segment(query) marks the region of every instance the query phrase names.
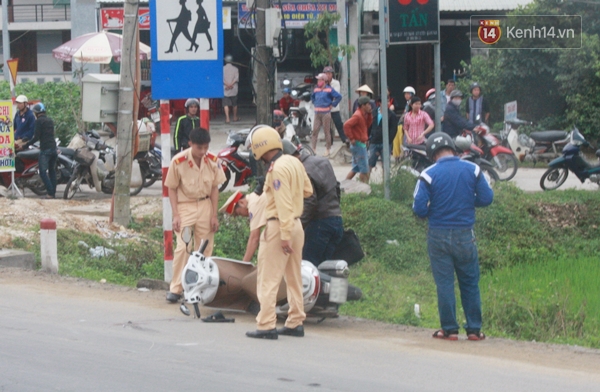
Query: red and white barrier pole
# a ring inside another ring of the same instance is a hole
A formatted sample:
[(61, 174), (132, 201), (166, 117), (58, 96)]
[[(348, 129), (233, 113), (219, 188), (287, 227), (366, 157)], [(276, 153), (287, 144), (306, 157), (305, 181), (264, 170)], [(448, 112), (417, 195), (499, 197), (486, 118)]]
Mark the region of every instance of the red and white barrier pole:
[(40, 232), (41, 254), (41, 258), (42, 270), (54, 273), (58, 273), (57, 244), (56, 223), (53, 219), (45, 218), (40, 221)]
[(200, 98), (200, 127), (209, 131), (210, 131), (209, 125), (210, 121), (210, 106), (209, 99), (207, 98)]
[(172, 279), (173, 273), (173, 239), (172, 216), (172, 211), (168, 195), (168, 188), (164, 185), (171, 159), (170, 113), (170, 109), (169, 100), (160, 100), (161, 149), (162, 159), (163, 217), (164, 260), (164, 280), (169, 283)]

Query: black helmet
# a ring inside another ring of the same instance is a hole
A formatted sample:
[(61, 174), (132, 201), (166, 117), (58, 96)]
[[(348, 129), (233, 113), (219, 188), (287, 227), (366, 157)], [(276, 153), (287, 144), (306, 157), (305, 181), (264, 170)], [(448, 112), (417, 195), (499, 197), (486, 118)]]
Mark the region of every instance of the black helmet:
[(470, 85), (470, 91), (472, 94), (473, 89), (477, 87), (479, 87), (481, 92), (481, 86), (476, 82), (475, 82)]
[(451, 99), (457, 97), (463, 97), (463, 95), (461, 91), (459, 90), (453, 90), (450, 95), (450, 97)]
[(456, 153), (456, 148), (452, 139), (449, 135), (443, 132), (437, 132), (430, 135), (427, 140), (426, 145), (426, 151), (429, 158), (433, 161), (436, 153), (439, 149), (447, 147), (452, 149)]
[(36, 104), (32, 107), (32, 111), (36, 114), (45, 113), (46, 111), (45, 105), (41, 102)]

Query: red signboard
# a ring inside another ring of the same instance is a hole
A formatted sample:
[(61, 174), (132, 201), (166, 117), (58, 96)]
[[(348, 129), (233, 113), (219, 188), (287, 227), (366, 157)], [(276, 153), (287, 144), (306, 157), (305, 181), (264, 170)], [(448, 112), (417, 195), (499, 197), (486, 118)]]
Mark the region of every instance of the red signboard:
[[(102, 29), (107, 30), (118, 30), (123, 28), (124, 18), (124, 12), (123, 8), (101, 8), (101, 21)], [(138, 12), (139, 28), (141, 30), (150, 30), (150, 17), (149, 8), (139, 8)]]

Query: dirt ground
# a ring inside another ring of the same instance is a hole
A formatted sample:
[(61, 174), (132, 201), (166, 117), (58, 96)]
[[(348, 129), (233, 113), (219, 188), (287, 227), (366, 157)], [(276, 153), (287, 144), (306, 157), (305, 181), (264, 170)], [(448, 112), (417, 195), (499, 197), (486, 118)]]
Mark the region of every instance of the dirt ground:
[[(11, 199), (0, 197), (0, 208), (2, 212), (0, 219), (0, 248), (10, 243), (11, 238), (19, 237), (32, 238), (38, 234), (30, 229), (46, 217), (56, 220), (58, 230), (68, 228), (83, 232), (97, 234), (110, 238), (119, 233), (127, 232), (128, 236), (134, 233), (121, 226), (109, 223), (109, 218), (112, 199), (70, 200), (57, 199), (51, 200), (28, 198)], [(162, 212), (162, 201), (160, 197), (132, 197), (131, 202), (131, 213), (133, 217), (141, 217)]]

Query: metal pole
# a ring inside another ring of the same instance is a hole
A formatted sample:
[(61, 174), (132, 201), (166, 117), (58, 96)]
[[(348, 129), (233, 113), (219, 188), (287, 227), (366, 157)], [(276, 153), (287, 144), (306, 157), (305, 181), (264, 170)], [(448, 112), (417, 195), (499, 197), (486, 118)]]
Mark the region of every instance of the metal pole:
[[(348, 56), (345, 56), (340, 62), (340, 75), (341, 73), (340, 83), (341, 93), (343, 97), (342, 102), (339, 106), (342, 119), (349, 119), (349, 109), (348, 101), (349, 103), (348, 84)], [(342, 16), (337, 26), (337, 31), (338, 45), (347, 45), (347, 25), (346, 0), (336, 0), (337, 12)]]
[[(390, 200), (390, 147), (388, 119), (387, 80), (387, 57), (386, 53), (387, 45), (387, 0), (379, 0), (379, 36), (380, 42), (379, 46), (380, 50), (380, 75), (381, 97), (381, 104), (380, 108), (382, 117), (383, 151), (384, 188), (384, 198)], [(373, 116), (373, 121), (378, 121), (376, 112)]]
[(2, 33), (3, 55), (3, 61), (4, 65), (3, 69), (4, 79), (8, 82), (11, 78), (7, 62), (10, 58), (10, 40), (8, 28), (8, 1), (2, 1)]
[(265, 10), (270, 7), (270, 0), (256, 0), (256, 49), (255, 54), (257, 58), (254, 63), (256, 68), (255, 73), (257, 81), (256, 101), (257, 113), (257, 123), (271, 125), (272, 121), (271, 105), (271, 101), (273, 85), (269, 80), (269, 71), (267, 68), (269, 65), (270, 55), (269, 48), (266, 44), (266, 19)]
[(173, 240), (172, 217), (172, 211), (168, 194), (168, 189), (164, 183), (167, 177), (169, 165), (171, 160), (170, 116), (170, 105), (168, 100), (160, 100), (160, 118), (162, 166), (163, 211), (164, 262), (164, 280), (169, 283), (172, 279), (173, 273)]
[(434, 85), (436, 93), (435, 96), (435, 132), (441, 132), (441, 118), (443, 114), (441, 110), (441, 101), (442, 97), (441, 84), (441, 65), (440, 42), (434, 44), (434, 79), (435, 77)]

